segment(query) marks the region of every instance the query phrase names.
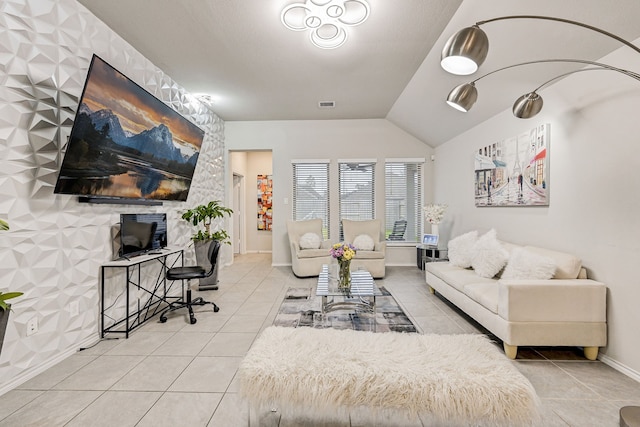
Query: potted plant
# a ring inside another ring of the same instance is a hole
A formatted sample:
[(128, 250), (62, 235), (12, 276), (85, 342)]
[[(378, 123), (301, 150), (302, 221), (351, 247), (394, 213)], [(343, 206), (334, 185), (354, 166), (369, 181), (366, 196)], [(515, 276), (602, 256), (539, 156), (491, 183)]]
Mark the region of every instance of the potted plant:
[[(209, 246), (212, 241), (216, 240), (222, 243), (231, 244), (228, 233), (223, 229), (211, 232), (211, 222), (215, 219), (222, 218), (226, 215), (229, 216), (233, 213), (232, 209), (222, 206), (219, 201), (215, 200), (207, 204), (203, 204), (190, 209), (183, 213), (182, 218), (199, 228), (195, 234), (191, 238), (194, 243), (197, 264), (208, 269), (211, 265), (207, 256)], [(218, 261), (212, 275), (208, 278), (199, 280), (199, 290), (217, 289), (217, 280)]]
[[(24, 294), (21, 292), (4, 292), (0, 291), (0, 351), (1, 351), (10, 312), (10, 305), (6, 301), (20, 296)], [(7, 222), (1, 219), (0, 220), (0, 230), (4, 231), (9, 229), (9, 226)]]

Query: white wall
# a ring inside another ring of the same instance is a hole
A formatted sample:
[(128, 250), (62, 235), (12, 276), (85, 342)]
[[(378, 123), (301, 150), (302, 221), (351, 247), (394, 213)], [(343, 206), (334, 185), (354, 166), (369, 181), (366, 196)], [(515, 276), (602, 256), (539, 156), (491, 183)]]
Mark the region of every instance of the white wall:
[[(640, 320), (640, 276), (636, 268), (640, 255), (640, 128), (638, 124), (638, 108), (640, 104), (640, 82), (614, 72), (600, 71), (578, 73), (541, 92), (545, 102), (542, 113), (533, 119), (523, 120), (515, 118), (509, 109), (437, 148), (435, 170), (435, 202), (449, 203), (449, 210), (445, 221), (440, 228), (444, 235), (457, 235), (473, 229), (484, 230), (496, 228), (499, 238), (509, 241), (532, 244), (569, 252), (581, 257), (590, 277), (608, 285), (608, 345), (603, 352), (603, 360), (640, 380), (640, 335), (637, 330)], [(473, 176), (473, 154), (479, 147), (518, 134), (542, 123), (551, 123), (550, 152), (550, 207), (474, 208)], [(600, 62), (622, 64), (631, 69), (638, 69), (639, 60), (624, 47)], [(480, 89), (478, 104), (486, 94)]]
[[(282, 121), (254, 122), (225, 122), (225, 146), (231, 151), (271, 149), (273, 155), (274, 215), (272, 248), (274, 265), (290, 265), (291, 259), (286, 230), (286, 220), (291, 218), (291, 204), (284, 204), (285, 197), (291, 200), (292, 188), (292, 172), (291, 159), (331, 159), (330, 176), (332, 184), (331, 211), (331, 239), (337, 241), (338, 231), (337, 204), (337, 159), (377, 159), (376, 182), (378, 193), (384, 195), (384, 158), (423, 157), (428, 160), (425, 165), (425, 203), (431, 200), (431, 188), (432, 164), (429, 159), (434, 150), (384, 119), (366, 120)], [(415, 245), (408, 247), (390, 248), (388, 257), (394, 264), (415, 265)], [(376, 198), (376, 214), (378, 218), (384, 218), (384, 196)]]
[[(15, 2), (3, 8), (0, 23), (0, 51), (12, 52), (10, 64), (0, 72), (0, 108), (3, 122), (0, 140), (0, 217), (9, 221), (11, 229), (0, 234), (0, 291), (19, 291), (25, 294), (14, 300), (0, 359), (0, 395), (99, 338), (99, 277), (101, 264), (112, 259), (111, 226), (119, 222), (119, 213), (167, 212), (169, 223), (168, 237), (170, 246), (186, 246), (193, 229), (179, 216), (184, 209), (211, 199), (222, 199), (224, 195), (223, 163), (224, 137), (222, 121), (75, 0), (39, 0), (35, 2)], [(52, 194), (58, 171), (93, 52), (97, 54), (160, 99), (203, 128), (206, 134), (187, 203), (165, 202), (162, 207), (79, 204), (76, 197)], [(39, 332), (26, 337), (26, 325), (33, 318), (38, 318)], [(71, 304), (78, 304), (79, 314), (74, 316), (69, 308)], [(188, 250), (186, 262), (194, 261), (193, 250)]]

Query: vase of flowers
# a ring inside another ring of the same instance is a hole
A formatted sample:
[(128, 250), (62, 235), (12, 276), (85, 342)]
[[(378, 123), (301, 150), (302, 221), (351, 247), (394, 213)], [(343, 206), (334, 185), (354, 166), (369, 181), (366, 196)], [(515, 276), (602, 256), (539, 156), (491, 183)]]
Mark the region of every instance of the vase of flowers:
[(351, 285), (350, 266), (351, 261), (358, 250), (353, 245), (346, 243), (338, 243), (333, 245), (329, 252), (332, 257), (337, 260), (339, 266), (338, 273), (338, 289), (349, 290)]
[(431, 230), (432, 234), (439, 234), (438, 225), (442, 220), (444, 216), (447, 206), (446, 204), (429, 204), (423, 208), (426, 220), (431, 224)]

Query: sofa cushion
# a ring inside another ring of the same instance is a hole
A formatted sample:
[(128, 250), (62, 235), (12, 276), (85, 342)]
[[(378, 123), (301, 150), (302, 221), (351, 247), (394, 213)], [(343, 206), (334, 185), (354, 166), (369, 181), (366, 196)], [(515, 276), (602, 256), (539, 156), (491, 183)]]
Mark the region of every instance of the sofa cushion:
[(508, 262), (501, 277), (503, 279), (523, 279), (540, 280), (551, 279), (554, 275), (556, 268), (555, 260), (547, 256), (541, 255), (523, 248), (516, 248), (512, 253), (509, 258)]
[(477, 231), (472, 231), (456, 237), (449, 241), (448, 246), (448, 258), (453, 265), (464, 268), (471, 267), (471, 262), (475, 243), (478, 239), (478, 235)]
[(372, 251), (375, 247), (375, 243), (372, 237), (368, 235), (364, 234), (360, 234), (355, 238), (353, 242), (353, 246), (355, 246), (357, 250)]
[(498, 314), (499, 288), (495, 282), (482, 282), (478, 283), (472, 283), (465, 286), (463, 292), (470, 298), (492, 312), (493, 313)]
[(556, 266), (556, 270), (553, 279), (574, 279), (578, 277), (581, 269), (581, 260), (573, 255), (565, 253), (532, 246), (525, 246), (526, 250), (554, 259)]
[(307, 232), (300, 237), (299, 243), (300, 249), (318, 249), (321, 247), (322, 239), (318, 234), (311, 232)]
[(498, 280), (479, 277), (472, 269), (463, 269), (450, 263), (440, 262), (432, 262), (426, 264), (426, 270), (433, 274), (440, 279), (459, 291), (464, 293), (464, 287), (469, 284), (476, 283), (489, 283), (495, 286)]
[(486, 278), (493, 278), (505, 265), (509, 257), (509, 253), (505, 250), (497, 239), (496, 235), (496, 231), (492, 229), (479, 238), (473, 248), (472, 261), (471, 265), (478, 276)]

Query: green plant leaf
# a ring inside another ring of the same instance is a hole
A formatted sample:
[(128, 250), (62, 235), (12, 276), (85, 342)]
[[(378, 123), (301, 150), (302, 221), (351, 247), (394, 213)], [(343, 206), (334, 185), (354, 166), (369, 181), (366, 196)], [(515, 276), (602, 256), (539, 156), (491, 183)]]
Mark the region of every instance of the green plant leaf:
[(205, 229), (199, 229), (192, 237), (193, 241), (219, 240), (222, 242), (230, 244), (228, 241), (229, 236), (225, 230), (221, 230), (211, 233), (210, 230), (211, 223), (213, 219), (221, 218), (226, 215), (230, 216), (234, 210), (221, 205), (219, 200), (214, 200), (204, 204), (200, 205), (186, 211), (182, 214), (182, 218), (197, 227), (201, 226)]
[(8, 292), (4, 293), (0, 292), (0, 309), (4, 310), (8, 310), (8, 306), (5, 301), (9, 299), (15, 298), (20, 296), (24, 294), (21, 292)]

